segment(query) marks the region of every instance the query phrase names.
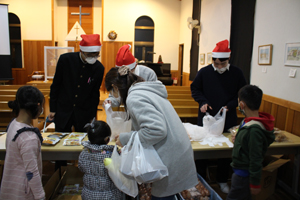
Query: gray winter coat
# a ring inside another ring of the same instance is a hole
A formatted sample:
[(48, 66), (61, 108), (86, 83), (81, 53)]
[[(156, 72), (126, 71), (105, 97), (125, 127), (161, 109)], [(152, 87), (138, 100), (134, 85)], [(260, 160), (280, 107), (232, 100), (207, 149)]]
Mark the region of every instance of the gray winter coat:
[(120, 190), (118, 190), (110, 178), (106, 169), (103, 162), (104, 158), (110, 158), (113, 151), (114, 146), (110, 145), (100, 145), (92, 144), (88, 141), (83, 141), (82, 144), (85, 147), (83, 151), (79, 154), (78, 167), (84, 174), (83, 181), (84, 184), (81, 196), (83, 200), (119, 200), (122, 198), (122, 194)]
[[(138, 132), (141, 142), (144, 146), (153, 145), (157, 151), (162, 161), (167, 167), (169, 172), (169, 176), (152, 184), (152, 194), (157, 197), (164, 197), (178, 193), (194, 186), (198, 184), (197, 176), (191, 144), (185, 129), (178, 115), (167, 98), (167, 92), (165, 86), (159, 81), (155, 81), (153, 82), (142, 82), (135, 84), (129, 89), (126, 103), (128, 112), (132, 120), (132, 124), (133, 130)], [(122, 145), (126, 145), (130, 137), (133, 132), (120, 133), (120, 141)]]

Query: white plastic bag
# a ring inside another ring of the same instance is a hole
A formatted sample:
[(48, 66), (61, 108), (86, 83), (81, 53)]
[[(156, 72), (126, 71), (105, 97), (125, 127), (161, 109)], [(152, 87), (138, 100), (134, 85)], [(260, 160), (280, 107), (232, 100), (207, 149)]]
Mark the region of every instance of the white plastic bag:
[[(209, 134), (213, 136), (220, 136), (223, 132), (225, 124), (226, 112), (226, 108), (222, 107), (217, 114), (213, 117), (207, 113), (206, 112), (206, 116), (203, 117), (203, 127), (207, 129)], [(222, 113), (222, 116), (221, 113), (222, 109), (224, 109)]]
[(140, 141), (138, 133), (136, 133), (134, 138), (134, 142), (132, 147), (133, 153), (133, 161), (131, 169), (134, 177), (135, 179), (139, 184), (144, 183), (151, 183), (159, 180), (167, 176), (168, 176), (168, 170), (161, 160), (158, 154), (152, 145), (151, 145), (147, 147), (143, 147)]
[(112, 161), (112, 162), (106, 166), (105, 166), (108, 170), (109, 175), (112, 180), (117, 188), (126, 194), (130, 196), (135, 197), (138, 195), (138, 188), (136, 180), (134, 178), (126, 177), (120, 172), (119, 168), (120, 168), (121, 161), (121, 157), (118, 153), (117, 150), (117, 146), (116, 144), (111, 157)]
[(191, 141), (200, 141), (204, 139), (208, 133), (207, 129), (206, 129), (203, 127), (196, 125), (194, 125), (190, 123), (183, 123), (183, 127), (184, 126)]
[(109, 126), (110, 126), (112, 134), (111, 133), (110, 141), (114, 140), (115, 136), (119, 135), (120, 133), (127, 132), (131, 131), (131, 120), (126, 120), (127, 114), (126, 112), (120, 111), (113, 111), (110, 104), (106, 104), (105, 107), (106, 117), (107, 115), (106, 121)]
[(122, 147), (121, 154), (121, 161), (120, 170), (124, 175), (131, 176), (132, 178), (133, 174), (131, 170), (132, 165), (133, 161), (133, 151), (132, 147), (134, 140), (134, 135), (138, 132), (134, 132), (131, 136), (129, 140), (126, 145)]

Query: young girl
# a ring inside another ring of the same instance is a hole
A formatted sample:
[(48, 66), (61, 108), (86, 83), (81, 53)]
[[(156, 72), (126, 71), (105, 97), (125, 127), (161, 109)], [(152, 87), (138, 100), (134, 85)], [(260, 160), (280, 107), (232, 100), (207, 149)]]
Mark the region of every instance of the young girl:
[(98, 121), (94, 122), (94, 120), (86, 125), (87, 129), (88, 137), (89, 141), (82, 142), (84, 149), (79, 156), (78, 167), (84, 174), (83, 180), (84, 184), (81, 196), (83, 200), (118, 200), (122, 198), (122, 193), (117, 188), (109, 177), (108, 172), (103, 163), (104, 158), (110, 158), (113, 151), (114, 145), (107, 145), (110, 139), (111, 134), (111, 130), (109, 126), (106, 122), (102, 121)]
[(7, 130), (6, 145), (6, 152), (5, 163), (1, 187), (0, 199), (28, 200), (39, 199), (45, 199), (45, 193), (43, 189), (41, 178), (42, 174), (42, 166), (41, 149), (42, 137), (38, 129), (32, 127), (31, 123), (32, 119), (37, 119), (43, 111), (44, 96), (37, 88), (30, 86), (22, 86), (17, 91), (15, 100), (8, 103), (8, 106), (13, 109), (13, 112), (18, 116), (9, 125)]
[[(138, 132), (141, 143), (146, 146), (153, 145), (160, 157), (162, 161), (168, 168), (169, 176), (152, 183), (152, 200), (175, 200), (175, 194), (197, 185), (198, 182), (191, 143), (184, 127), (178, 115), (167, 98), (167, 92), (165, 86), (159, 81), (145, 81), (140, 77), (132, 73), (126, 65), (118, 68), (113, 68), (106, 74), (105, 81), (106, 89), (112, 93), (115, 98), (119, 98), (132, 121), (133, 130)], [(130, 137), (133, 132), (120, 133), (115, 143), (120, 146), (125, 146), (128, 142)]]

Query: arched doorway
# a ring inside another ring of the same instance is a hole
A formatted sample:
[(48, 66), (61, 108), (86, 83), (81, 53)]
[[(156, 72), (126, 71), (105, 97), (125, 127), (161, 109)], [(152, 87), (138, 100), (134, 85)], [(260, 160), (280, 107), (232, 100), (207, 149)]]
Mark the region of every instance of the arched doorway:
[(21, 26), (19, 17), (13, 13), (9, 13), (9, 23), (10, 41), (11, 59), (11, 68), (22, 68), (22, 55), (21, 36)]
[(153, 61), (153, 57), (154, 51), (153, 53), (154, 45), (154, 23), (152, 19), (150, 17), (146, 16), (141, 16), (136, 20), (135, 27), (135, 37), (134, 48), (135, 46), (134, 54), (136, 58), (140, 61), (141, 60), (152, 63)]

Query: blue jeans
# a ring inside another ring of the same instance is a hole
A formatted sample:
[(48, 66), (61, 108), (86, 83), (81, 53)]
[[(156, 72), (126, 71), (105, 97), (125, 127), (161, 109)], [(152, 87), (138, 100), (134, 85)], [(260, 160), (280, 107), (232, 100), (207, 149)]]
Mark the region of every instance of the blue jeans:
[(175, 200), (175, 195), (173, 195), (165, 197), (156, 197), (152, 195), (152, 196), (151, 200)]

